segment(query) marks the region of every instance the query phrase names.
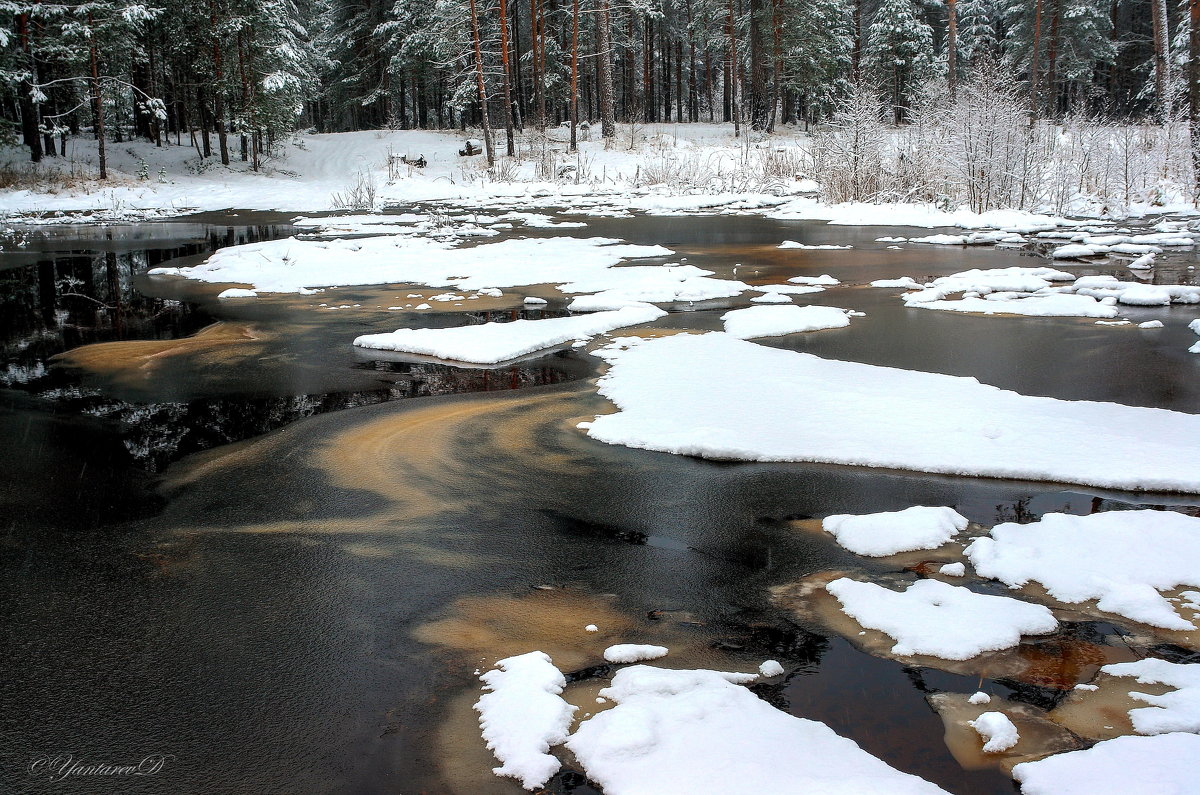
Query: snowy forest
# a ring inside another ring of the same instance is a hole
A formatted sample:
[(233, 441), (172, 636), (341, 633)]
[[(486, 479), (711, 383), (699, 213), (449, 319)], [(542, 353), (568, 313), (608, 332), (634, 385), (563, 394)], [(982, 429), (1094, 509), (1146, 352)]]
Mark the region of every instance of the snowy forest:
[(118, 142), (127, 136), (196, 147), (201, 155), (255, 161), (279, 135), (297, 129), (331, 132), (365, 129), (488, 127), (506, 131), (510, 155), (513, 131), (572, 122), (598, 123), (610, 137), (614, 122), (723, 121), (767, 132), (782, 124), (817, 125), (873, 95), (898, 125), (918, 120), (921, 110), (966, 88), (1018, 104), (1034, 117), (1172, 121), (1187, 115), (1197, 45), (1189, 19), (1200, 13), (1200, 4), (1153, 0), (710, 0), (437, 0), (431, 3), (327, 0), (207, 0), (197, 3), (138, 4), (98, 0), (78, 3), (12, 2), (3, 3), (0, 132), (27, 145), (32, 161), (57, 154), (62, 136), (88, 133)]

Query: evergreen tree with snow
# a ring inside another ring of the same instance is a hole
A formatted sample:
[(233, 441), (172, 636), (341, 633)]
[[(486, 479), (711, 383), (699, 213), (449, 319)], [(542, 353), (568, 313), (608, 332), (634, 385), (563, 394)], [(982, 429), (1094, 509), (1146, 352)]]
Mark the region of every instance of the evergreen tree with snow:
[(904, 122), (907, 109), (918, 94), (924, 81), (932, 76), (934, 55), (932, 28), (911, 0), (882, 0), (868, 31), (867, 70), (886, 92), (887, 97), (893, 108), (894, 121), (898, 124)]

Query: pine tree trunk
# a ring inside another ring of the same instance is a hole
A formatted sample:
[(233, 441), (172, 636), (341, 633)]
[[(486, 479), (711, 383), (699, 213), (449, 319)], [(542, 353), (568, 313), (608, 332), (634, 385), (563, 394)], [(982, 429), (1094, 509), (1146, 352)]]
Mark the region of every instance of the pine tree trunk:
[(216, 0), (210, 0), (210, 33), (212, 37), (212, 56), (214, 68), (214, 121), (217, 131), (222, 164), (226, 166), (230, 165), (226, 126), (224, 116), (223, 85), (223, 69), (220, 42), (217, 32), (217, 13)]
[(515, 156), (514, 128), (512, 110), (512, 98), (510, 80), (510, 69), (508, 43), (507, 0), (499, 0), (499, 13), (502, 69), (502, 82), (504, 105), (503, 117), (506, 133), (506, 152), (509, 157)]
[(783, 59), (782, 46), (782, 16), (780, 12), (780, 0), (772, 0), (771, 11), (773, 41), (772, 52), (772, 77), (770, 95), (770, 106), (767, 131), (772, 134), (774, 131), (782, 93), (782, 63)]
[(98, 146), (99, 179), (107, 179), (106, 143), (104, 120), (103, 94), (99, 77), (98, 56), (93, 17), (89, 11), (87, 19), (90, 35), (89, 57), (90, 61), (92, 99), (94, 104), (95, 124), (95, 129)]
[(1049, 100), (1047, 106), (1051, 118), (1056, 118), (1058, 111), (1057, 59), (1060, 40), (1061, 0), (1053, 0), (1053, 7), (1047, 56), (1047, 65), (1046, 88)]
[(947, 79), (949, 95), (952, 101), (955, 97), (957, 84), (957, 31), (956, 0), (946, 0), (948, 16), (947, 23)]
[(578, 104), (579, 94), (578, 82), (579, 72), (578, 58), (579, 36), (579, 0), (573, 0), (572, 17), (571, 70), (570, 123), (570, 141), (569, 152), (577, 152), (577, 147)]
[(1157, 110), (1161, 118), (1165, 119), (1169, 111), (1168, 80), (1168, 22), (1166, 0), (1151, 0), (1153, 43), (1153, 51), (1154, 75)]
[(1038, 87), (1039, 79), (1038, 64), (1041, 42), (1042, 21), (1043, 13), (1043, 0), (1035, 0), (1034, 26), (1029, 76), (1030, 86), (1029, 109), (1031, 126), (1038, 116)]
[(488, 106), (487, 95), (484, 78), (483, 63), (478, 20), (475, 0), (470, 0), (469, 4), (472, 30), (475, 68), (480, 106), (481, 127), (483, 134), (488, 167), (492, 168), (495, 163), (494, 146), (488, 116)]
[(602, 138), (609, 139), (615, 138), (615, 119), (613, 90), (609, 0), (599, 0), (599, 14), (597, 28), (597, 61)]
[(1189, 115), (1193, 176), (1193, 195), (1195, 201), (1200, 202), (1200, 0), (1188, 0), (1188, 10), (1190, 26), (1189, 46), (1188, 81)]
[(735, 137), (740, 137), (740, 104), (738, 100), (739, 88), (738, 62), (735, 17), (733, 0), (727, 0), (727, 28), (728, 44), (727, 55), (728, 59), (727, 78), (727, 83), (729, 87), (729, 109), (734, 125)]
[(40, 161), (43, 156), (42, 142), (39, 133), (38, 112), (37, 105), (32, 101), (31, 92), (36, 81), (36, 71), (32, 49), (28, 14), (22, 13), (17, 16), (19, 41), (29, 69), (29, 77), (21, 82), (18, 89), (18, 103), (21, 116), (23, 141), (30, 148), (30, 160), (35, 163)]

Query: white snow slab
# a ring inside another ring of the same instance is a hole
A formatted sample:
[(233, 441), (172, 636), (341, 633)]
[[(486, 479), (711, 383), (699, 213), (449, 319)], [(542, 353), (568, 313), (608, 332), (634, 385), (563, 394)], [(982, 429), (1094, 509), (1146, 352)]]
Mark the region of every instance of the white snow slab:
[(908, 275), (894, 279), (882, 279), (871, 281), (869, 286), (879, 288), (892, 288), (919, 289), (924, 286)]
[(772, 292), (768, 291), (763, 294), (750, 299), (751, 303), (774, 304), (788, 304), (792, 303), (792, 299), (784, 295), (777, 292)]
[(822, 522), (823, 529), (833, 535), (841, 546), (859, 555), (878, 557), (908, 551), (938, 548), (968, 526), (968, 520), (949, 507), (914, 506), (900, 511), (857, 515), (838, 514), (827, 517)]
[(788, 305), (750, 307), (729, 311), (721, 316), (726, 332), (741, 339), (784, 335), (794, 333), (844, 327), (850, 325), (850, 318), (843, 309), (825, 306), (796, 306), (789, 303)]
[(833, 286), (842, 283), (836, 278), (827, 274), (823, 274), (816, 277), (802, 276), (791, 277), (787, 281), (792, 284), (816, 286)]
[(1019, 740), (1019, 734), (1015, 725), (1004, 713), (996, 711), (982, 713), (977, 719), (967, 722), (985, 741), (982, 750), (986, 753), (1000, 753), (1009, 749), (1016, 745)]
[(1013, 767), (1012, 776), (1020, 782), (1023, 795), (1130, 795), (1134, 793), (1152, 793), (1156, 795), (1194, 795), (1200, 791), (1196, 770), (1196, 761), (1200, 756), (1200, 734), (1174, 733), (1148, 737), (1126, 736), (1101, 742), (1088, 749), (1054, 755), (1037, 761), (1021, 763)]
[[(599, 381), (600, 393), (617, 405), (619, 412), (596, 418), (588, 435), (608, 443), (718, 459), (773, 461), (810, 461), (967, 475), (1068, 482), (1120, 489), (1200, 492), (1200, 448), (1179, 441), (1200, 438), (1200, 417), (1167, 410), (1029, 396), (984, 385), (972, 379), (824, 359), (813, 355), (761, 346), (720, 333), (632, 341), (627, 338), (598, 352), (612, 367)], [(710, 376), (714, 362), (721, 365), (723, 377), (716, 382)]]
[(768, 285), (755, 285), (750, 289), (761, 291), (765, 293), (775, 293), (787, 295), (806, 294), (823, 292), (825, 288), (812, 284), (770, 284)]
[(291, 238), (223, 248), (199, 265), (188, 268), (154, 268), (148, 274), (180, 276), (211, 283), (230, 282), (252, 284), (258, 292), (301, 292), (304, 288), (355, 285), (406, 283), (465, 290), (511, 287), (591, 278), (599, 291), (624, 280), (619, 275), (606, 282), (603, 275), (625, 259), (664, 256), (672, 252), (659, 246), (626, 245), (615, 239), (563, 237), (507, 240), (459, 249), (450, 241), (420, 237), (382, 236), (362, 239), (321, 241)]
[(803, 244), (795, 241), (786, 240), (777, 247), (781, 249), (818, 250), (838, 250), (851, 249), (854, 247), (850, 245), (819, 244), (819, 245)]
[(603, 655), (605, 660), (611, 663), (631, 663), (656, 659), (666, 656), (669, 651), (667, 647), (645, 644), (616, 644), (605, 649)]
[(721, 793), (725, 795), (760, 795), (764, 793), (843, 795), (884, 792), (900, 795), (944, 792), (933, 784), (894, 769), (818, 722), (797, 718), (775, 708), (729, 679), (734, 675), (704, 670), (668, 670), (647, 666), (636, 666), (620, 670), (600, 695), (618, 703), (584, 722), (566, 743), (588, 774), (609, 795), (658, 795), (662, 793)]
[(257, 298), (257, 291), (241, 288), (229, 288), (218, 294), (217, 299)]
[(938, 572), (946, 576), (961, 577), (965, 576), (966, 572), (965, 564), (961, 562), (954, 562), (945, 564), (939, 567)]
[(624, 307), (618, 310), (577, 316), (539, 320), (518, 320), (510, 322), (490, 322), (479, 325), (450, 328), (402, 328), (394, 332), (358, 336), (353, 343), (357, 347), (421, 354), (445, 359), (485, 364), (493, 364), (567, 342), (589, 338), (617, 328), (649, 322), (665, 315), (664, 311), (650, 305)]
[(1003, 314), (1044, 317), (1082, 317), (1109, 318), (1118, 315), (1116, 307), (1104, 304), (1089, 296), (1057, 293), (1043, 294), (1017, 295), (1005, 293), (994, 293), (984, 297), (965, 297), (955, 300), (909, 300), (908, 296), (904, 296), (907, 306), (925, 309), (985, 314)]
[(1112, 664), (1102, 667), (1101, 672), (1116, 676), (1134, 676), (1139, 684), (1163, 684), (1176, 688), (1174, 691), (1159, 695), (1131, 691), (1131, 696), (1152, 706), (1130, 710), (1129, 714), (1135, 730), (1141, 734), (1161, 734), (1179, 731), (1200, 733), (1200, 664), (1180, 664), (1154, 658), (1146, 658), (1133, 662)]
[[(1069, 604), (1096, 598), (1098, 608), (1158, 627), (1187, 630), (1197, 628), (1179, 614), (1158, 591), (1186, 585), (1200, 585), (1200, 519), (1169, 511), (1108, 511), (1084, 517), (1053, 513), (1044, 515), (1040, 521), (1027, 524), (1005, 523), (993, 527), (989, 537), (978, 538), (964, 550), (977, 573), (1017, 588), (1033, 580), (1042, 584), (1053, 598)], [(1194, 429), (1177, 439), (1198, 439)], [(1195, 473), (1197, 463), (1187, 465)], [(1195, 449), (1194, 444), (1180, 446)]]
[(615, 308), (635, 302), (690, 302), (732, 297), (752, 288), (738, 280), (710, 278), (713, 272), (687, 265), (666, 265), (656, 266), (632, 265), (582, 272), (559, 286), (559, 290), (566, 293), (596, 293), (575, 299), (569, 308), (592, 311), (596, 308)]
[(480, 676), (486, 692), (474, 705), (487, 746), (502, 764), (492, 770), (496, 775), (517, 778), (527, 790), (542, 786), (560, 767), (560, 761), (548, 752), (550, 747), (566, 740), (575, 708), (560, 697), (566, 683), (563, 674), (554, 666), (550, 657), (543, 652), (534, 651), (498, 661), (496, 667)]
[(914, 582), (906, 591), (897, 592), (876, 584), (841, 578), (828, 583), (826, 590), (838, 599), (844, 612), (864, 627), (881, 631), (896, 640), (891, 652), (900, 656), (930, 655), (950, 660), (966, 660), (988, 651), (996, 651), (1016, 646), (1023, 634), (1043, 634), (1056, 631), (1058, 623), (1048, 608), (1005, 597), (978, 594), (965, 588), (929, 579)]

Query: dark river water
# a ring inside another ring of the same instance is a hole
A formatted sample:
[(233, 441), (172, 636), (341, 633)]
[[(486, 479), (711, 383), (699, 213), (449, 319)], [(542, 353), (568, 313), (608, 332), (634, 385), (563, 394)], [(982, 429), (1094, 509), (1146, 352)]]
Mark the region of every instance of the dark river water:
[[(981, 680), (876, 658), (770, 604), (768, 589), (826, 569), (873, 567), (816, 534), (796, 532), (789, 519), (947, 504), (979, 523), (1140, 504), (1191, 508), (1188, 498), (1096, 492), (1075, 487), (805, 464), (728, 464), (602, 445), (574, 430), (576, 421), (611, 409), (593, 390), (596, 360), (570, 349), (495, 368), (471, 368), (357, 352), (352, 337), (413, 322), (439, 326), (561, 314), (562, 298), (531, 314), (513, 303), (515, 292), (460, 311), (405, 316), (383, 308), (409, 292), (404, 286), (345, 288), (311, 296), (264, 296), (253, 302), (218, 302), (214, 286), (146, 278), (146, 269), (179, 257), (184, 265), (218, 247), (293, 234), (284, 216), (240, 214), (101, 228), (51, 227), (23, 231), (0, 250), (0, 595), (5, 617), (0, 662), (0, 790), (23, 792), (520, 792), (515, 782), (494, 778), (470, 708), (479, 687), (473, 672), (506, 654), (543, 649), (566, 671), (596, 665), (599, 649), (620, 639), (668, 644), (675, 664), (749, 670), (771, 657), (790, 672), (782, 685), (760, 686), (760, 695), (795, 714), (821, 720), (893, 765), (959, 793), (1013, 792), (1010, 778), (994, 769), (964, 771), (950, 755), (926, 694), (975, 691)], [(1132, 320), (1164, 319), (1158, 331), (1097, 326), (1087, 320), (963, 316), (903, 307), (894, 290), (847, 287), (800, 299), (866, 312), (847, 328), (765, 341), (822, 356), (960, 375), (1026, 393), (1200, 412), (1200, 357), (1186, 353), (1195, 308), (1126, 309)], [(971, 268), (1045, 263), (995, 249), (910, 246), (896, 252), (873, 240), (905, 230), (773, 221), (750, 217), (591, 219), (581, 233), (666, 245), (695, 264), (759, 285), (828, 272), (851, 285), (905, 274), (921, 279)], [(29, 770), (34, 760), (61, 755), (125, 765), (163, 754), (155, 775), (56, 782)], [(719, 328), (726, 301), (678, 309), (656, 325)], [(1038, 705), (1057, 697), (1045, 689), (997, 679), (990, 691)], [(1171, 254), (1155, 278), (1187, 282), (1190, 255)], [(853, 251), (777, 250), (784, 239), (856, 245)], [(570, 769), (551, 781), (550, 792), (593, 791)], [(1117, 266), (1077, 265), (1074, 272), (1130, 274)], [(619, 634), (581, 637), (588, 622)]]

